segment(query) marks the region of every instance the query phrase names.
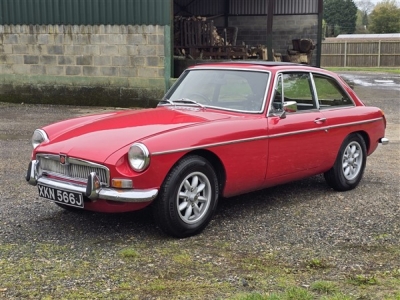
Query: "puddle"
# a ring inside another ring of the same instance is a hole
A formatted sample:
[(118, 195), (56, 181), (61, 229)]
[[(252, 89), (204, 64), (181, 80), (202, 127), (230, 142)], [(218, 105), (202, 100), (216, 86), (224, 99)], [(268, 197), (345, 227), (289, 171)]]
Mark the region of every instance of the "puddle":
[(379, 73), (373, 74), (342, 73), (339, 75), (347, 81), (359, 86), (369, 87), (373, 87), (398, 91), (400, 91), (400, 76), (395, 74), (391, 75), (385, 74), (386, 75), (378, 74)]
[(395, 84), (393, 80), (374, 80), (374, 82), (381, 84), (381, 83), (386, 84)]

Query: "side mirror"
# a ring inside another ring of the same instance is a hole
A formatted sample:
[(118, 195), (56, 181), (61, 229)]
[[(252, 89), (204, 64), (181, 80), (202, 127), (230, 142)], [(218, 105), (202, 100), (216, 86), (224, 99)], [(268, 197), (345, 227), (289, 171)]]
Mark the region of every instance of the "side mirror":
[(283, 110), (286, 112), (297, 112), (297, 102), (295, 101), (285, 101), (283, 104)]

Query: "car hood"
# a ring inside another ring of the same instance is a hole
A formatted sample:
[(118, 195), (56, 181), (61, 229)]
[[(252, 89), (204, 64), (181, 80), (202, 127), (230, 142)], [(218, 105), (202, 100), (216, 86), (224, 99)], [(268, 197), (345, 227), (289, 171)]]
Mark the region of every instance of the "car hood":
[(73, 157), (85, 159), (101, 163), (105, 161), (111, 154), (125, 146), (152, 136), (160, 134), (180, 128), (231, 117), (232, 116), (223, 113), (194, 108), (176, 108), (160, 107), (155, 109), (133, 110), (121, 111), (96, 115), (89, 117), (77, 118), (75, 122), (68, 121), (55, 124), (44, 128), (45, 132), (50, 132), (49, 137), (50, 141), (41, 145), (37, 149), (38, 152), (47, 153), (61, 153)]

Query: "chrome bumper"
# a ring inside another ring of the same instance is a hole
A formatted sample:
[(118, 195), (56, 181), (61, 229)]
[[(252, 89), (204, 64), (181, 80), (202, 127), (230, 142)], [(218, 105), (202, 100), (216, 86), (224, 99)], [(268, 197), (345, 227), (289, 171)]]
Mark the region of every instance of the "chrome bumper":
[(382, 137), (384, 138), (380, 138), (379, 143), (383, 144), (381, 145), (385, 145), (389, 144), (389, 139)]
[(100, 182), (95, 172), (92, 172), (88, 178), (87, 184), (86, 186), (69, 183), (44, 177), (39, 174), (39, 162), (35, 160), (30, 162), (27, 173), (26, 178), (29, 184), (36, 186), (38, 184), (46, 185), (46, 186), (62, 190), (66, 190), (72, 192), (81, 193), (92, 200), (101, 199), (122, 202), (136, 203), (149, 202), (155, 199), (158, 193), (157, 189), (136, 190), (134, 189), (117, 189), (100, 186)]

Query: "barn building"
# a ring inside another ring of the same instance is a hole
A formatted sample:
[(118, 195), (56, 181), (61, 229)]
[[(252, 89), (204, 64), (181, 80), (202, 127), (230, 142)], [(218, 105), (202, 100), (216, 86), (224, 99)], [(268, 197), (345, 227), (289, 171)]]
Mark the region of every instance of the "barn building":
[(121, 106), (154, 106), (185, 66), (209, 60), (262, 59), (267, 60), (299, 61), (319, 66), (321, 58), (322, 16), (322, 0), (0, 0), (0, 101), (15, 102)]

